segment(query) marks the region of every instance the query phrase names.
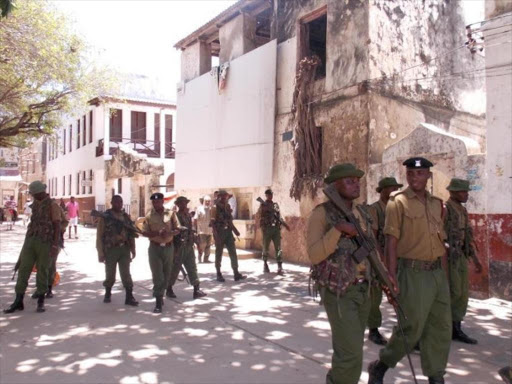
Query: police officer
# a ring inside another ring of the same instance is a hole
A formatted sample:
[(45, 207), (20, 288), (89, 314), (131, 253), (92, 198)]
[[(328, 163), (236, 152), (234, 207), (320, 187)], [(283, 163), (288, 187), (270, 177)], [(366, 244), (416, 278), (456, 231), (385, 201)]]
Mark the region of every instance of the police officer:
[(37, 268), (36, 282), (37, 286), (36, 294), (37, 298), (37, 312), (45, 312), (44, 302), (49, 283), (48, 272), (51, 258), (56, 258), (59, 250), (61, 237), (61, 209), (56, 201), (50, 198), (46, 191), (46, 185), (39, 181), (35, 181), (29, 184), (29, 192), (34, 197), (34, 201), (32, 205), (32, 217), (27, 230), (24, 243), (19, 258), (19, 269), (17, 281), (15, 288), (16, 297), (14, 302), (8, 308), (4, 310), (4, 313), (12, 313), (16, 311), (24, 310), (24, 306), (23, 299), (34, 264)]
[[(449, 287), (446, 274), (442, 267), (442, 259), (446, 254), (444, 244), (445, 236), (442, 217), (443, 205), (441, 200), (426, 191), (427, 182), (431, 176), (430, 168), (434, 165), (427, 159), (420, 157), (414, 157), (405, 161), (408, 188), (392, 194), (386, 208), (386, 218), (384, 232), (386, 236), (386, 249), (390, 275), (394, 276), (398, 268), (399, 301), (407, 317), (405, 319), (400, 313), (405, 335), (407, 347), (410, 351), (419, 340), (421, 350), (421, 361), (423, 373), (427, 376), (430, 384), (444, 383), (444, 375), (449, 353), (451, 334), (451, 316)], [(391, 338), (386, 346), (380, 351), (379, 360), (372, 362), (369, 367), (369, 384), (383, 383), (385, 372), (396, 365), (406, 353), (401, 335), (395, 327)]]
[[(375, 236), (383, 252), (385, 243), (384, 229), (386, 205), (389, 199), (390, 194), (403, 186), (403, 184), (399, 184), (394, 177), (386, 177), (380, 180), (376, 189), (380, 196), (379, 200), (369, 206), (368, 211), (372, 218), (372, 226)], [(379, 329), (382, 323), (382, 315), (380, 309), (380, 305), (382, 301), (382, 289), (375, 279), (375, 283), (371, 285), (370, 289), (371, 307), (368, 320), (369, 336), (369, 340), (378, 345), (385, 345), (387, 342), (384, 337), (380, 334)]]
[(193, 287), (193, 300), (207, 295), (200, 288), (200, 282), (198, 277), (194, 251), (194, 234), (192, 220), (187, 204), (191, 201), (182, 195), (175, 200), (175, 204), (178, 208), (176, 215), (180, 231), (175, 237), (174, 241), (175, 247), (175, 258), (172, 267), (167, 289), (166, 296), (170, 298), (176, 298), (173, 287), (181, 270), (182, 265), (184, 266), (189, 278), (190, 283)]
[(134, 226), (129, 215), (123, 211), (123, 198), (119, 195), (113, 195), (111, 202), (112, 208), (107, 210), (104, 214), (104, 218), (100, 217), (98, 222), (96, 244), (99, 262), (105, 264), (105, 268), (106, 278), (103, 284), (105, 288), (104, 303), (111, 303), (111, 290), (115, 282), (117, 265), (119, 265), (119, 270), (122, 282), (126, 292), (125, 305), (138, 306), (138, 303), (133, 296), (133, 283), (130, 271), (130, 266), (131, 260), (135, 258), (136, 254), (135, 243), (135, 232), (127, 229)]
[(473, 235), (468, 216), (467, 210), (462, 204), (467, 202), (470, 188), (468, 180), (453, 178), (447, 188), (450, 193), (450, 197), (446, 204), (445, 229), (449, 246), (448, 257), (449, 273), (450, 277), (449, 281), (450, 285), (452, 318), (452, 339), (456, 340), (469, 344), (475, 344), (478, 342), (464, 333), (461, 328), (461, 323), (466, 313), (469, 295), (468, 258), (473, 261), (477, 273), (482, 273), (482, 266), (476, 255), (473, 239)]
[(213, 231), (215, 242), (215, 265), (217, 273), (217, 282), (224, 282), (225, 280), (221, 272), (221, 265), (224, 246), (227, 248), (231, 262), (231, 266), (234, 273), (234, 280), (239, 281), (248, 277), (238, 272), (238, 262), (233, 232), (239, 237), (239, 232), (233, 224), (233, 219), (228, 201), (229, 195), (226, 190), (219, 190), (217, 196), (214, 206), (211, 211), (211, 224)]
[[(358, 382), (362, 371), (364, 332), (366, 327), (370, 308), (369, 285), (371, 278), (371, 270), (367, 259), (358, 264), (353, 260), (352, 255), (359, 247), (354, 238), (357, 234), (356, 229), (336, 206), (329, 201), (315, 207), (308, 220), (306, 239), (309, 259), (313, 265), (312, 277), (319, 288), (323, 303), (331, 326), (333, 347), (332, 366), (326, 377), (326, 383), (337, 383), (354, 384)], [(363, 206), (356, 206), (353, 201), (360, 196), (360, 178), (365, 174), (351, 163), (333, 165), (329, 170), (324, 180), (327, 185), (333, 183), (348, 210), (352, 211), (367, 234), (373, 236), (370, 217)]]
[(153, 286), (153, 296), (156, 302), (153, 313), (162, 313), (163, 298), (169, 279), (173, 262), (174, 252), (173, 238), (178, 232), (178, 222), (175, 213), (169, 209), (164, 208), (164, 197), (162, 193), (155, 193), (150, 196), (153, 207), (150, 212), (146, 215), (142, 229), (144, 236), (149, 237), (150, 243), (148, 250), (149, 263), (152, 274)]
[(259, 223), (262, 230), (263, 240), (263, 249), (262, 256), (264, 263), (264, 273), (270, 273), (269, 267), (267, 262), (269, 253), (269, 247), (271, 242), (273, 242), (275, 251), (276, 259), (278, 266), (277, 275), (284, 275), (282, 264), (281, 235), (281, 225), (284, 225), (289, 231), (289, 228), (283, 220), (281, 219), (279, 205), (273, 201), (273, 193), (271, 189), (266, 189), (265, 194), (266, 200), (260, 204), (257, 216), (259, 217)]

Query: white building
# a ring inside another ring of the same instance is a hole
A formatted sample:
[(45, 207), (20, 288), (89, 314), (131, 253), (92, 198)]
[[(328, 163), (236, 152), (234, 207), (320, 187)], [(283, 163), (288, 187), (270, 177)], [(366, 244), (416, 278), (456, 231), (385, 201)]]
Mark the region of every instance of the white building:
[(158, 191), (172, 190), (174, 186), (174, 145), (176, 117), (176, 104), (167, 101), (125, 98), (121, 99), (109, 98), (96, 98), (89, 101), (89, 107), (84, 115), (68, 120), (66, 126), (59, 130), (56, 136), (48, 141), (46, 178), (49, 194), (58, 201), (62, 198), (66, 201), (73, 195), (81, 205), (81, 219), (88, 222), (90, 209), (103, 210), (108, 207), (113, 194), (119, 194), (124, 198), (125, 210), (135, 217), (145, 215), (151, 193)]

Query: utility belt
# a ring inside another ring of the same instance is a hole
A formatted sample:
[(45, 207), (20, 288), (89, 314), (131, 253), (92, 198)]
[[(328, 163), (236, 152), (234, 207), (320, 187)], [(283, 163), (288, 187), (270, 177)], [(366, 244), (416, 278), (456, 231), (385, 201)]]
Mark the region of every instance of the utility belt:
[(173, 245), (173, 241), (171, 241), (167, 243), (161, 243), (150, 240), (150, 244), (156, 246), (163, 247), (167, 247)]
[(429, 271), (433, 271), (442, 268), (441, 258), (439, 258), (434, 261), (426, 261), (413, 259), (401, 258), (399, 260), (400, 265), (406, 268), (420, 270)]
[(121, 247), (127, 245), (128, 245), (128, 241), (126, 240), (116, 243), (112, 244), (111, 248), (116, 248)]
[(323, 262), (313, 266), (311, 278), (317, 282), (320, 286), (328, 288), (333, 292), (335, 292), (339, 289), (338, 284), (340, 283), (344, 286), (349, 287), (347, 286), (357, 285), (368, 284), (368, 280), (364, 277), (357, 277), (349, 284), (345, 285), (343, 281), (339, 281), (340, 265), (329, 260)]

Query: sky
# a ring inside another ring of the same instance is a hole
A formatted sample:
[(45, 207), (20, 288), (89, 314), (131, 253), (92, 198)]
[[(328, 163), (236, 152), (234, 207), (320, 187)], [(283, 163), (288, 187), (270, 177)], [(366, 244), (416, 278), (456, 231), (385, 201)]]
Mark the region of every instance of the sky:
[(76, 32), (87, 41), (98, 61), (124, 73), (149, 76), (147, 83), (152, 90), (152, 96), (159, 99), (176, 100), (176, 85), (180, 80), (180, 52), (173, 48), (174, 44), (213, 18), (218, 14), (236, 2), (231, 0), (77, 0), (49, 0), (59, 10), (68, 15)]

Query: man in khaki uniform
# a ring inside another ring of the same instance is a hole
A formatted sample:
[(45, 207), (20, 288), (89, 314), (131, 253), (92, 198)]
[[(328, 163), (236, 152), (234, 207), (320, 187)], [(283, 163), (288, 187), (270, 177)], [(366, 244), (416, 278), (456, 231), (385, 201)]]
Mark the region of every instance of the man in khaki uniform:
[[(366, 327), (370, 308), (369, 289), (371, 278), (371, 272), (368, 259), (357, 265), (352, 256), (359, 247), (354, 237), (358, 232), (344, 215), (331, 201), (315, 206), (308, 220), (306, 238), (309, 259), (313, 265), (312, 276), (320, 293), (331, 326), (333, 347), (332, 366), (326, 377), (326, 382), (330, 384), (357, 384), (362, 371), (364, 332)], [(360, 179), (365, 173), (349, 163), (335, 165), (330, 168), (324, 180), (326, 184), (334, 184), (348, 210), (352, 211), (369, 237), (373, 236), (370, 217), (362, 205), (357, 206), (352, 202), (360, 196)]]
[(452, 339), (456, 340), (469, 344), (475, 344), (478, 342), (464, 333), (461, 328), (461, 323), (466, 313), (469, 296), (469, 283), (468, 260), (471, 259), (475, 265), (476, 273), (482, 273), (482, 267), (476, 255), (473, 239), (473, 235), (468, 216), (467, 210), (462, 204), (467, 202), (470, 188), (468, 180), (453, 178), (447, 188), (450, 193), (450, 198), (446, 203), (445, 230), (447, 234), (449, 247), (448, 256), (448, 261), (449, 265), (452, 318)]
[(37, 268), (36, 282), (37, 286), (36, 295), (38, 299), (37, 304), (37, 312), (45, 312), (44, 302), (49, 283), (48, 274), (50, 262), (52, 258), (56, 258), (60, 248), (61, 230), (61, 209), (56, 201), (51, 199), (46, 192), (46, 185), (39, 181), (34, 181), (29, 186), (29, 192), (34, 197), (34, 201), (32, 205), (32, 217), (27, 230), (24, 243), (19, 258), (19, 269), (18, 276), (15, 288), (16, 297), (11, 306), (4, 310), (4, 313), (12, 313), (16, 311), (24, 310), (24, 306), (23, 299), (34, 264)]
[(119, 270), (122, 282), (126, 292), (125, 305), (138, 306), (138, 303), (133, 296), (133, 283), (130, 272), (130, 266), (131, 260), (135, 258), (136, 254), (135, 243), (135, 233), (126, 228), (134, 225), (128, 214), (123, 211), (123, 201), (121, 195), (113, 195), (111, 202), (112, 208), (107, 210), (105, 214), (108, 219), (99, 218), (97, 229), (96, 249), (97, 248), (99, 262), (105, 264), (106, 279), (103, 284), (105, 288), (105, 294), (103, 303), (111, 303), (111, 290), (115, 282), (117, 265), (119, 265)]
[(179, 233), (176, 214), (169, 209), (164, 208), (164, 197), (162, 193), (153, 193), (150, 198), (153, 206), (150, 212), (146, 215), (142, 229), (144, 236), (149, 237), (150, 243), (148, 253), (150, 268), (152, 273), (153, 287), (153, 296), (156, 302), (153, 313), (162, 313), (163, 297), (168, 283), (173, 261), (174, 254), (173, 237)]
[[(442, 259), (446, 260), (446, 251), (444, 245), (445, 235), (443, 225), (443, 207), (442, 200), (432, 195), (426, 191), (427, 182), (431, 176), (430, 168), (434, 165), (425, 158), (415, 157), (405, 161), (408, 187), (402, 191), (392, 194), (386, 208), (386, 216), (385, 227), (387, 260), (389, 261), (389, 272), (394, 277), (398, 268), (399, 301), (408, 319), (400, 314), (407, 345), (409, 352), (419, 340), (421, 351), (421, 362), (423, 374), (428, 377), (429, 384), (443, 384), (451, 341), (451, 316), (449, 287), (446, 273), (442, 267)], [(380, 358), (369, 365), (369, 384), (382, 384), (386, 370), (395, 366), (406, 354), (401, 334), (395, 326), (391, 339), (380, 352)]]
[[(379, 200), (368, 207), (368, 211), (372, 218), (372, 225), (374, 233), (382, 252), (384, 252), (385, 244), (384, 226), (385, 222), (385, 213), (386, 207), (390, 194), (403, 186), (403, 184), (399, 184), (394, 177), (386, 177), (380, 180), (376, 190), (380, 195)], [(375, 283), (371, 285), (370, 289), (371, 307), (368, 320), (369, 336), (369, 340), (378, 345), (385, 345), (387, 342), (384, 337), (380, 334), (379, 329), (382, 323), (382, 315), (380, 309), (380, 305), (382, 301), (382, 290), (380, 285), (375, 279)]]

